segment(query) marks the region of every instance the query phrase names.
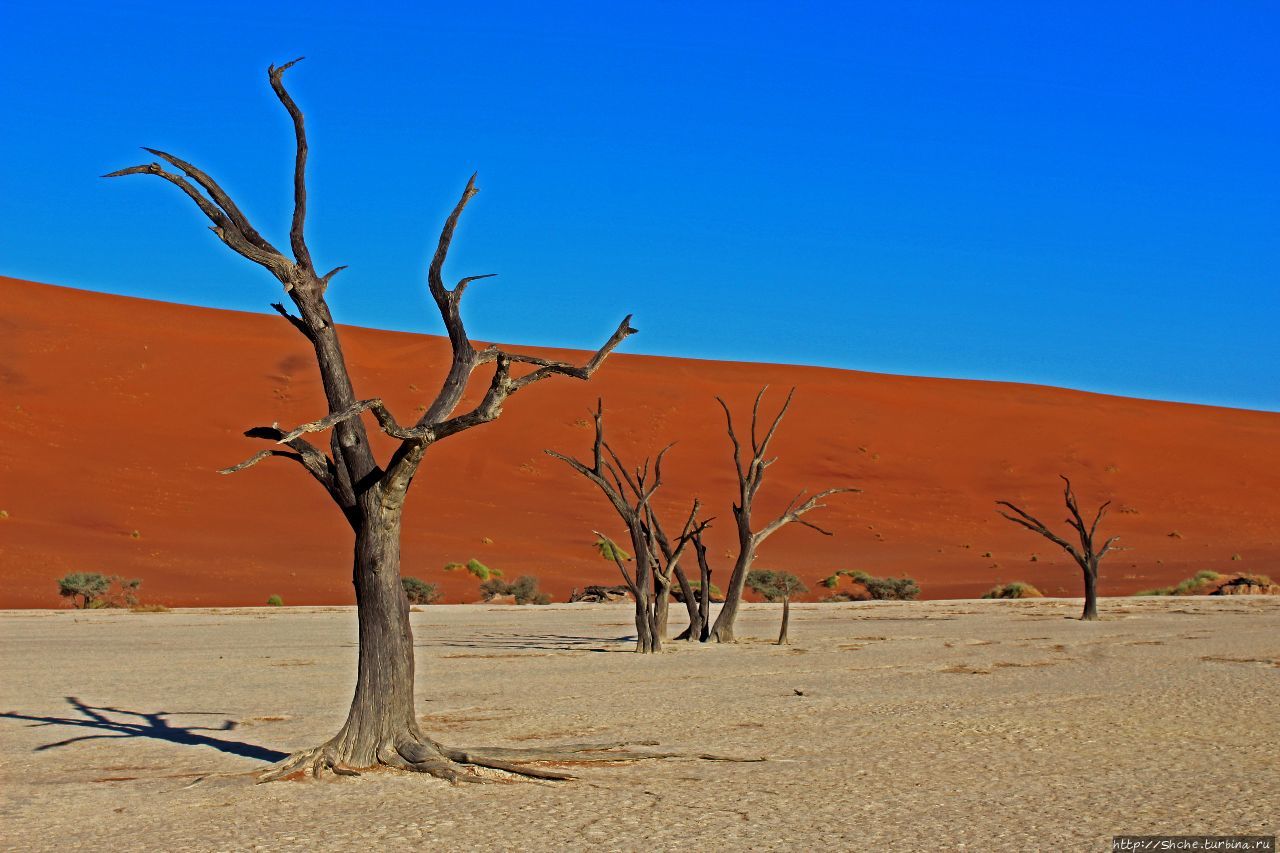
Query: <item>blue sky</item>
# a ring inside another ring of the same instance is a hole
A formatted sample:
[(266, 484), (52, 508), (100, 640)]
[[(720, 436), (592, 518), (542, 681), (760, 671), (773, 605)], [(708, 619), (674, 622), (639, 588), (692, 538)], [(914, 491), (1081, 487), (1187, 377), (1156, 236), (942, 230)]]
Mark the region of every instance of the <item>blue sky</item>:
[(473, 169), (482, 189), (460, 229), (449, 274), (500, 273), (470, 290), (465, 314), (477, 339), (594, 347), (627, 311), (643, 333), (627, 342), (628, 352), (826, 365), (885, 372), (1025, 381), (1129, 395), (1280, 410), (1280, 50), (1280, 8), (1273, 3), (919, 3), (367, 4), (271, 4), (37, 3), (9, 0), (0, 18), (0, 274), (199, 305), (265, 311), (280, 286), (209, 236), (197, 211), (170, 186), (144, 176), (104, 182), (98, 174), (148, 159), (140, 144), (172, 151), (214, 174), (267, 235), (287, 244), (292, 140), (287, 119), (265, 83), (266, 64), (308, 56), (287, 78), (312, 130), (310, 245), (319, 266), (351, 265), (329, 292), (342, 322), (438, 333), (423, 276), (441, 221)]

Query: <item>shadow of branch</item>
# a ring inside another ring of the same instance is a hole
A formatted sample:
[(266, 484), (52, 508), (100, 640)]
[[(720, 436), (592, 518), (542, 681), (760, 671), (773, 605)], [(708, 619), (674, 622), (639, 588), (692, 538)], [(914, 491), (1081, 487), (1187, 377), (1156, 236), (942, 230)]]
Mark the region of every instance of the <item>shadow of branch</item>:
[(49, 726), (65, 726), (96, 730), (100, 733), (80, 735), (35, 747), (37, 752), (57, 748), (84, 741), (108, 738), (149, 738), (187, 746), (207, 746), (225, 753), (266, 762), (276, 762), (287, 757), (286, 753), (244, 742), (212, 737), (199, 732), (217, 732), (234, 730), (236, 723), (226, 719), (221, 726), (213, 727), (173, 725), (167, 718), (176, 715), (215, 715), (219, 712), (182, 711), (139, 712), (104, 706), (92, 706), (71, 695), (65, 701), (82, 716), (61, 717), (32, 715), (13, 712), (0, 712), (0, 718), (29, 721), (32, 727)]

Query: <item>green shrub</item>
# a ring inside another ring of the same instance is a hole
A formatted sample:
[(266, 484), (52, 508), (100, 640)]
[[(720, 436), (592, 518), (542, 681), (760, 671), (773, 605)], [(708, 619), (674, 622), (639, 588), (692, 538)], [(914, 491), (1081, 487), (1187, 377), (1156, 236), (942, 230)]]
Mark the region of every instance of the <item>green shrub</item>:
[[(713, 582), (710, 586), (710, 600), (714, 603), (722, 603), (724, 600), (723, 592)], [(671, 591), (672, 598), (678, 603), (684, 604), (684, 596), (682, 588), (677, 584), (672, 586)], [(695, 599), (700, 600), (701, 586), (701, 579), (694, 579), (689, 581), (690, 586), (694, 593)]]
[(1173, 586), (1172, 595), (1189, 595), (1204, 594), (1210, 585), (1222, 578), (1219, 573), (1209, 570), (1203, 570)]
[(611, 562), (615, 561), (624, 562), (628, 561), (632, 559), (631, 555), (611, 540), (604, 537), (600, 537), (593, 543), (593, 547), (599, 552), (602, 558)]
[[(68, 574), (58, 579), (59, 595), (63, 597), (72, 599), (72, 604), (80, 609), (89, 609), (96, 600), (106, 593), (110, 585), (110, 579), (99, 573), (76, 572)], [(76, 596), (81, 599), (78, 605), (75, 600)]]
[(516, 604), (521, 605), (546, 605), (551, 603), (551, 595), (538, 591), (538, 578), (526, 575), (518, 577), (514, 582), (508, 582), (495, 578), (483, 582), (479, 587), (486, 598), (509, 595), (513, 596)]
[(1134, 593), (1135, 596), (1174, 596), (1207, 594), (1224, 576), (1211, 570), (1201, 570), (1191, 577), (1185, 579), (1174, 586), (1144, 590)]
[[(60, 596), (72, 599), (73, 606), (77, 606), (81, 609), (119, 608), (131, 607), (138, 604), (137, 590), (142, 583), (141, 579), (126, 579), (119, 576), (105, 576), (99, 573), (76, 572), (66, 575), (58, 580)], [(80, 598), (80, 604), (75, 603), (76, 596)]]
[(437, 585), (433, 583), (426, 582), (414, 576), (402, 576), (401, 582), (408, 600), (410, 604), (436, 604), (441, 600), (442, 596)]
[(916, 582), (910, 577), (897, 578), (889, 577), (882, 578), (870, 576), (856, 571), (854, 579), (865, 586), (872, 599), (877, 600), (913, 600), (919, 597), (920, 589)]
[(1043, 597), (1041, 592), (1031, 585), (1020, 581), (1015, 581), (1007, 584), (997, 585), (981, 596), (985, 599), (1015, 599)]
[(763, 597), (767, 602), (777, 602), (789, 599), (792, 595), (804, 593), (808, 590), (807, 586), (795, 575), (789, 572), (760, 569), (762, 570), (751, 570), (748, 574), (745, 582), (747, 587)]
[[(874, 600), (914, 600), (919, 596), (920, 590), (916, 582), (910, 577), (896, 578), (890, 577), (882, 578), (873, 576), (861, 570), (840, 570), (818, 582), (827, 589), (837, 589), (841, 577), (846, 577), (865, 588), (868, 598)], [(826, 602), (865, 600), (855, 592), (839, 592), (821, 599)]]
[(271, 595), (266, 602), (267, 606), (276, 607), (281, 607), (284, 603), (282, 597), (279, 595)]
[(503, 571), (496, 569), (492, 569), (487, 566), (476, 559), (472, 558), (466, 563), (450, 562), (443, 567), (447, 571), (454, 571), (460, 569), (464, 569), (481, 581), (487, 581), (491, 578), (499, 578), (503, 576)]

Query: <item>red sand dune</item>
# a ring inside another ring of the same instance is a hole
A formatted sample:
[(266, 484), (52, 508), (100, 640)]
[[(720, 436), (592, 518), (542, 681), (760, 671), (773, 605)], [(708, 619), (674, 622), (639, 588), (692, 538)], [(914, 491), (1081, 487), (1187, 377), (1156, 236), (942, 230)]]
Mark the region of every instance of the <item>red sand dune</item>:
[[(757, 502), (762, 519), (801, 489), (856, 484), (863, 494), (837, 496), (811, 518), (836, 533), (830, 538), (793, 524), (767, 542), (758, 565), (795, 571), (810, 584), (839, 567), (916, 577), (927, 598), (977, 596), (997, 581), (1026, 580), (1049, 594), (1079, 594), (1079, 571), (1047, 542), (995, 515), (994, 499), (1011, 499), (1047, 521), (1062, 521), (1058, 472), (1072, 476), (1086, 510), (1113, 499), (1107, 530), (1130, 549), (1104, 560), (1101, 592), (1116, 595), (1176, 581), (1202, 568), (1280, 573), (1280, 414), (1137, 400), (1028, 385), (902, 377), (820, 368), (702, 361), (616, 354), (592, 382), (548, 381), (511, 400), (500, 421), (444, 441), (431, 451), (408, 501), (402, 571), (442, 584), (451, 602), (476, 599), (476, 581), (441, 566), (475, 557), (513, 577), (528, 572), (561, 601), (573, 586), (615, 582), (615, 570), (592, 551), (592, 528), (622, 532), (602, 497), (543, 448), (585, 455), (591, 441), (588, 408), (603, 396), (611, 438), (628, 459), (675, 440), (659, 502), (673, 528), (695, 494), (719, 519), (710, 541), (718, 582), (728, 577), (733, 481), (718, 394), (744, 414), (760, 384), (770, 383), (769, 411), (796, 385), (796, 400), (776, 442), (778, 461)], [(240, 434), (251, 425), (299, 423), (325, 414), (318, 380), (306, 342), (278, 317), (186, 307), (0, 278), (0, 381), (5, 393), (0, 428), (0, 565), (5, 579), (0, 607), (58, 607), (55, 578), (77, 570), (142, 577), (145, 600), (177, 606), (262, 604), (271, 593), (296, 604), (351, 603), (349, 531), (314, 482), (288, 460), (272, 460), (230, 477), (214, 473), (264, 446)], [(342, 332), (358, 394), (383, 397), (404, 422), (435, 391), (446, 360), (446, 341), (434, 337), (346, 327)]]

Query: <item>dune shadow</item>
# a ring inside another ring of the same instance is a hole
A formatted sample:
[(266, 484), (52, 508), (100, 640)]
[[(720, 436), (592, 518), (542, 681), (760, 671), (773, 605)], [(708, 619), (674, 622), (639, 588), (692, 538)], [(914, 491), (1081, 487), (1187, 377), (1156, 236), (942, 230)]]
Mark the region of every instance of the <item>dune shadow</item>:
[[(285, 753), (249, 743), (212, 737), (198, 732), (232, 731), (237, 724), (228, 718), (218, 727), (176, 726), (166, 718), (176, 714), (217, 716), (220, 712), (181, 711), (139, 712), (104, 706), (91, 706), (72, 696), (67, 696), (66, 702), (81, 715), (64, 717), (31, 715), (14, 712), (0, 712), (0, 718), (29, 721), (31, 726), (64, 726), (95, 730), (100, 733), (80, 735), (35, 747), (37, 752), (61, 747), (83, 741), (106, 738), (149, 738), (187, 746), (207, 746), (232, 755), (274, 763), (287, 757)], [(125, 717), (121, 721), (111, 717)]]

